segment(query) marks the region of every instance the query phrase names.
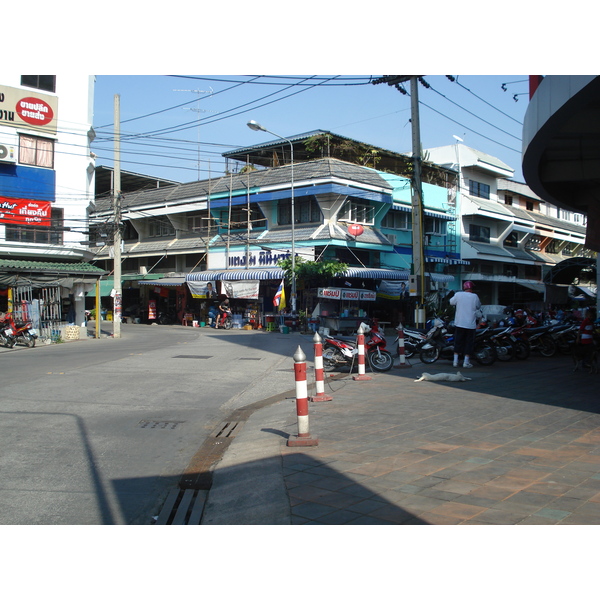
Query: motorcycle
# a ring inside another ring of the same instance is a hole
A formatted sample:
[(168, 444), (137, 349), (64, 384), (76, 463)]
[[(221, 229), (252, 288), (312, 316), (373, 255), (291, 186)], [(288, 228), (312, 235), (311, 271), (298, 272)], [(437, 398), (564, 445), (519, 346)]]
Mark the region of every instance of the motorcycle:
[[(448, 332), (446, 323), (438, 319), (434, 325), (428, 333), (428, 340), (423, 346), (420, 353), (420, 360), (424, 363), (431, 364), (442, 358), (453, 361), (454, 357), (454, 336)], [(480, 364), (484, 366), (489, 366), (493, 364), (497, 357), (494, 347), (490, 340), (493, 330), (488, 328), (477, 330), (475, 340), (472, 357)]]
[[(344, 366), (351, 366), (357, 358), (358, 354), (357, 339), (343, 336), (325, 336), (323, 343), (323, 369), (328, 372)], [(390, 370), (393, 365), (393, 358), (391, 353), (386, 350), (386, 342), (384, 334), (376, 327), (371, 327), (365, 323), (361, 323), (365, 336), (364, 350), (370, 366), (375, 371), (384, 372)]]
[(9, 348), (13, 348), (16, 342), (12, 333), (12, 329), (9, 324), (0, 321), (0, 343), (4, 346)]
[(400, 332), (403, 331), (404, 345), (404, 354), (407, 359), (411, 358), (418, 353), (419, 353), (422, 347), (427, 341), (427, 333), (424, 331), (416, 329), (405, 328), (400, 325), (396, 328), (398, 334), (395, 340), (395, 347), (398, 348), (397, 355), (399, 355), (399, 350)]
[(32, 323), (28, 321), (21, 321), (15, 322), (11, 313), (6, 313), (3, 320), (4, 327), (3, 334), (3, 338), (10, 336), (14, 340), (13, 347), (15, 343), (20, 343), (30, 348), (34, 347), (38, 336), (36, 331), (33, 327)]
[(173, 310), (167, 309), (169, 310), (159, 310), (157, 322), (162, 325), (167, 325), (172, 324), (176, 322), (176, 315)]

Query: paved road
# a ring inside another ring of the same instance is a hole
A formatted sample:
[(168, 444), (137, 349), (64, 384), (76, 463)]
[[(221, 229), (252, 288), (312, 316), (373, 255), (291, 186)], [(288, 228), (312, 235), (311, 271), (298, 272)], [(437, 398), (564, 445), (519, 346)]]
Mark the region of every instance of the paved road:
[(293, 354), (299, 344), (307, 355), (312, 351), (312, 337), (235, 330), (227, 332), (176, 326), (123, 325), (121, 339), (106, 338), (83, 340), (31, 349), (21, 348), (0, 351), (3, 377), (0, 404), (0, 524), (144, 524), (150, 522), (204, 440), (230, 411), (294, 387)]

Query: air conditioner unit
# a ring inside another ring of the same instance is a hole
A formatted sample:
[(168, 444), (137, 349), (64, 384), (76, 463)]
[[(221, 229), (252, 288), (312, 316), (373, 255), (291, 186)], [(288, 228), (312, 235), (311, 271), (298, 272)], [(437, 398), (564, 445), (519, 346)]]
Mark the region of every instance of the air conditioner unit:
[(395, 245), (397, 242), (397, 235), (395, 234), (385, 234), (386, 237), (390, 243)]
[(9, 145), (0, 144), (0, 163), (13, 163), (13, 164), (17, 162), (17, 152), (15, 146)]

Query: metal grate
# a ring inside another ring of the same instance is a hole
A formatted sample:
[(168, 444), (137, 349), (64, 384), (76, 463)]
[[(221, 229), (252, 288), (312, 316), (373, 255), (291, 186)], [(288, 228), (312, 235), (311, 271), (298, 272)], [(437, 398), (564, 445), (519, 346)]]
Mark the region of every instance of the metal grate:
[(171, 492), (167, 498), (161, 512), (155, 520), (154, 523), (158, 525), (200, 525), (204, 508), (206, 501), (208, 492), (204, 490), (191, 490), (193, 489), (181, 490), (178, 489)]
[(208, 359), (212, 358), (212, 356), (194, 355), (178, 355), (173, 357), (174, 358), (199, 359)]
[(240, 426), (240, 422), (226, 422), (221, 425), (221, 428), (216, 430), (213, 434), (215, 438), (223, 437), (227, 438), (231, 437), (235, 437), (236, 429), (240, 430), (241, 427), (238, 429), (238, 426)]
[(169, 421), (147, 420), (141, 420), (138, 424), (140, 428), (155, 429), (168, 429), (172, 430), (176, 428), (176, 427), (181, 424), (185, 421)]

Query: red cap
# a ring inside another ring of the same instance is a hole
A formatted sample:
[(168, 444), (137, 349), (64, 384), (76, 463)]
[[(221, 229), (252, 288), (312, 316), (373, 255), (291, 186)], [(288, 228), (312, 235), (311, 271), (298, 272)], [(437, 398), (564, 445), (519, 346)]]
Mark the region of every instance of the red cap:
[(473, 283), (470, 281), (465, 281), (463, 284), (463, 288), (464, 290), (473, 289)]

